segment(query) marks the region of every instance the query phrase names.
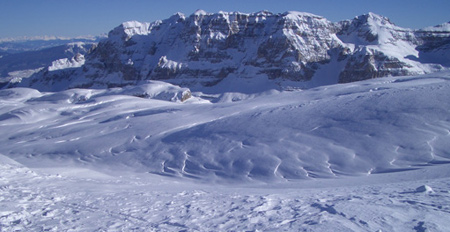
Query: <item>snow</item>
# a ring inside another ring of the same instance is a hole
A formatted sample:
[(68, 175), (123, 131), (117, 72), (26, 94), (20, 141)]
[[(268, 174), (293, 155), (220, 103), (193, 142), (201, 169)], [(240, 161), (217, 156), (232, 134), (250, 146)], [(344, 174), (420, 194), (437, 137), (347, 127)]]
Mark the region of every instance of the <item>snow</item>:
[(4, 77), (0, 77), (0, 83), (5, 82), (10, 82), (12, 83), (19, 82), (24, 78), (28, 78), (34, 74), (42, 70), (44, 68), (39, 68), (35, 69), (26, 69), (17, 71), (13, 71), (8, 73), (8, 76)]
[(85, 62), (84, 56), (80, 54), (77, 55), (79, 56), (74, 57), (69, 60), (68, 58), (59, 59), (55, 61), (52, 62), (51, 66), (48, 67), (48, 71), (52, 71), (70, 68), (77, 68), (83, 66)]
[(192, 14), (196, 16), (208, 15), (208, 13), (206, 11), (199, 9), (197, 10)]
[(150, 33), (149, 26), (150, 28), (150, 23), (143, 23), (135, 21), (130, 21), (122, 23), (122, 26), (125, 32), (129, 38), (135, 35), (146, 35)]
[[(407, 38), (414, 32), (394, 26), (387, 18), (371, 13), (360, 17), (364, 22), (363, 30), (341, 35), (321, 35), (321, 30), (334, 25), (320, 16), (299, 12), (287, 12), (282, 15), (291, 27), (282, 31), (309, 60), (330, 57), (330, 61), (320, 66), (311, 80), (300, 82), (280, 79), (270, 80), (255, 68), (243, 66), (212, 87), (194, 84), (187, 88), (176, 86), (195, 80), (184, 77), (167, 82), (142, 80), (137, 85), (106, 89), (102, 81), (107, 80), (112, 84), (126, 84), (119, 73), (107, 73), (92, 86), (105, 89), (73, 89), (55, 92), (43, 92), (50, 88), (42, 83), (41, 90), (18, 88), (0, 90), (0, 223), (0, 231), (327, 231), (444, 231), (449, 228), (450, 196), (450, 72), (444, 72), (418, 76), (381, 78), (373, 80), (337, 85), (339, 73), (347, 63), (326, 52), (333, 46), (347, 47), (351, 52), (372, 55), (379, 51), (409, 65), (411, 73), (428, 73), (444, 68), (437, 64), (422, 64), (417, 61), (426, 59)], [(173, 71), (189, 67), (195, 70), (220, 70), (256, 53), (260, 38), (245, 43), (250, 55), (231, 48), (227, 52), (229, 58), (213, 63), (181, 59), (192, 49), (174, 38), (185, 15), (178, 13), (169, 19), (152, 23), (126, 22), (109, 34), (112, 42), (132, 39), (127, 45), (133, 55), (121, 57), (124, 65), (145, 67), (140, 74), (145, 75), (154, 67), (150, 65), (156, 58), (160, 67)], [(47, 71), (81, 67), (85, 57), (79, 55), (71, 59), (67, 58), (54, 61)], [(170, 52), (148, 58), (145, 47), (153, 41), (166, 41), (158, 46), (175, 48)], [(24, 78), (42, 69), (8, 72), (7, 80)], [(213, 19), (224, 19), (229, 23), (236, 20), (236, 13), (221, 12)], [(218, 29), (203, 37), (219, 41), (228, 37)], [(318, 30), (317, 38), (295, 37), (302, 30)], [(378, 37), (370, 43), (358, 34), (366, 29)], [(270, 12), (257, 12), (255, 21), (269, 21)], [(448, 23), (425, 29), (430, 32), (448, 31)], [(67, 89), (67, 80), (63, 79), (50, 89)], [(151, 34), (155, 26), (167, 31), (165, 35)], [(213, 15), (199, 9), (193, 16), (200, 17)], [(73, 81), (72, 86), (82, 86), (84, 79)], [(300, 63), (292, 60), (291, 67), (300, 67)], [(437, 55), (447, 56), (444, 49)]]
[(426, 193), (434, 193), (433, 189), (429, 186), (427, 185), (423, 185), (421, 186), (417, 188), (416, 187), (416, 192), (419, 193), (423, 192)]
[(420, 31), (424, 31), (439, 32), (446, 32), (450, 31), (450, 22), (448, 22), (435, 26), (431, 27), (427, 27), (420, 30)]
[(77, 43), (81, 42), (85, 44), (94, 44), (107, 37), (104, 35), (100, 36), (91, 36), (67, 37), (45, 36), (28, 37), (6, 38), (0, 38), (0, 51), (4, 51), (10, 54), (22, 53), (22, 52), (43, 50), (43, 49), (60, 46), (72, 43)]
[(58, 92), (45, 92), (24, 88), (0, 90), (0, 199), (0, 231), (33, 231), (37, 230), (60, 231), (123, 231), (138, 230), (171, 231), (399, 231), (445, 231), (450, 225), (448, 218), (450, 211), (450, 73), (439, 73), (419, 76), (383, 78), (346, 84), (322, 86), (306, 90), (272, 91), (250, 90), (238, 93), (209, 94), (196, 91), (184, 102), (179, 97), (190, 90), (162, 82), (150, 82), (139, 86), (99, 90), (75, 89)]
[(314, 18), (325, 19), (321, 16), (319, 16), (311, 13), (305, 12), (292, 11), (288, 11), (282, 14), (286, 16), (285, 17), (290, 19), (292, 20), (296, 20), (296, 19), (304, 17), (309, 18)]
[[(288, 80), (304, 81), (293, 85), (297, 87), (307, 88), (355, 80), (353, 75), (361, 75), (360, 79), (383, 76), (416, 75), (446, 70), (450, 60), (444, 41), (446, 33), (433, 33), (433, 31), (416, 31), (398, 27), (391, 23), (388, 18), (371, 13), (356, 17), (352, 20), (333, 23), (322, 17), (308, 13), (289, 11), (282, 14), (274, 14), (265, 11), (249, 14), (234, 12), (221, 12), (214, 14), (199, 10), (187, 18), (179, 12), (167, 19), (150, 23), (131, 21), (123, 23), (110, 32), (108, 39), (102, 41), (86, 58), (86, 62), (72, 62), (70, 57), (57, 57), (38, 67), (50, 66), (49, 71), (71, 68), (60, 72), (41, 72), (24, 81), (9, 86), (31, 87), (44, 91), (53, 91), (84, 86), (91, 86), (98, 88), (136, 84), (143, 80), (164, 79), (171, 83), (186, 87), (193, 88), (199, 85), (210, 86), (226, 79), (234, 79), (238, 77), (247, 79), (264, 77), (282, 83)], [(226, 90), (233, 93), (238, 87)], [(8, 59), (12, 55), (7, 55), (0, 60)], [(19, 61), (23, 60), (25, 56), (20, 56)], [(104, 65), (112, 62), (116, 65)], [(447, 27), (443, 23), (442, 30)], [(2, 78), (6, 81), (12, 78)]]
[(38, 74), (41, 70), (46, 69), (45, 71), (52, 71), (64, 69), (81, 67), (85, 61), (83, 54), (86, 54), (94, 45), (93, 43), (75, 42), (67, 43), (70, 42), (65, 40), (66, 44), (58, 46), (53, 45), (53, 47), (48, 48), (36, 51), (32, 51), (10, 54), (1, 59), (0, 64), (0, 83), (8, 82), (17, 84), (29, 81), (26, 79)]
[[(113, 176), (103, 175), (87, 170), (67, 168), (58, 173), (50, 172), (48, 168), (30, 169), (15, 163), (6, 163), (2, 161), (0, 168), (2, 175), (1, 183), (0, 222), (2, 230), (94, 231), (98, 230), (119, 231), (139, 230), (162, 231), (265, 231), (269, 230), (284, 231), (300, 230), (313, 231), (362, 231), (412, 231), (416, 228), (438, 231), (445, 231), (450, 225), (447, 220), (450, 200), (448, 178), (440, 179), (405, 181), (398, 183), (377, 184), (337, 187), (327, 185), (333, 181), (322, 180), (309, 185), (301, 183), (295, 187), (289, 188), (277, 186), (273, 188), (267, 186), (257, 187), (203, 185), (186, 181), (180, 182), (169, 178), (144, 175), (124, 176), (119, 173)], [(416, 193), (414, 188), (424, 184), (432, 186), (437, 192), (428, 194)]]

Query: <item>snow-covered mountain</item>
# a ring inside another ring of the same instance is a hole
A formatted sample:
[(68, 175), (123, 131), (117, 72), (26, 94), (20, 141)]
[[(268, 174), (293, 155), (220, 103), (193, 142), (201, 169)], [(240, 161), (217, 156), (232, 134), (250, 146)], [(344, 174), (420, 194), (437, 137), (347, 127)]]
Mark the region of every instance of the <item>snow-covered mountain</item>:
[[(385, 76), (416, 75), (448, 69), (450, 31), (445, 24), (420, 30), (411, 30), (396, 26), (386, 18), (372, 13), (356, 17), (351, 20), (333, 23), (322, 17), (308, 13), (290, 12), (275, 14), (265, 11), (251, 14), (218, 12), (214, 14), (198, 11), (189, 16), (178, 13), (168, 19), (151, 23), (126, 22), (111, 31), (107, 39), (100, 42), (97, 48), (87, 55), (85, 65), (81, 68), (69, 71), (43, 72), (20, 85), (46, 90), (56, 90), (79, 87), (105, 87), (122, 86), (148, 80), (161, 80), (188, 87), (216, 85), (224, 80), (230, 87), (246, 81), (269, 80), (282, 86), (284, 82), (303, 87), (311, 87), (326, 84), (349, 82)], [(57, 84), (64, 81), (65, 85)]]
[(450, 43), (450, 31), (445, 27), (440, 26), (432, 27), (414, 31), (396, 26), (387, 18), (371, 13), (365, 15), (359, 16), (352, 20), (340, 22), (341, 29), (338, 33), (339, 38), (345, 43), (354, 48), (346, 60), (344, 69), (339, 75), (339, 82), (348, 82), (386, 76), (394, 76), (427, 73), (442, 69), (449, 66), (448, 60), (449, 56), (448, 46)]
[(0, 59), (0, 84), (10, 81), (13, 83), (20, 82), (22, 78), (26, 78), (39, 71), (45, 68), (46, 70), (51, 71), (66, 68), (80, 67), (84, 62), (84, 54), (87, 54), (97, 43), (74, 42), (58, 46), (51, 47), (34, 51), (28, 51), (17, 53), (3, 55)]

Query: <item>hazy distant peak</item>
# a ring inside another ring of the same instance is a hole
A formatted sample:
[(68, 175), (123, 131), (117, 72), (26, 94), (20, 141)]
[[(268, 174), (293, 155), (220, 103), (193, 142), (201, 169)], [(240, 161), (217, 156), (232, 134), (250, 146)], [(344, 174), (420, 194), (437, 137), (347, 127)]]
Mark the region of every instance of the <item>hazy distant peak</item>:
[(0, 43), (5, 42), (20, 42), (31, 41), (35, 41), (42, 40), (40, 41), (60, 40), (89, 40), (96, 41), (100, 38), (104, 38), (107, 36), (105, 35), (94, 36), (90, 35), (73, 37), (55, 36), (50, 36), (46, 35), (44, 36), (24, 36), (16, 37), (0, 38)]
[(450, 30), (450, 21), (439, 25), (434, 26), (426, 27), (422, 29), (419, 30), (423, 31), (427, 31), (442, 32), (449, 32)]

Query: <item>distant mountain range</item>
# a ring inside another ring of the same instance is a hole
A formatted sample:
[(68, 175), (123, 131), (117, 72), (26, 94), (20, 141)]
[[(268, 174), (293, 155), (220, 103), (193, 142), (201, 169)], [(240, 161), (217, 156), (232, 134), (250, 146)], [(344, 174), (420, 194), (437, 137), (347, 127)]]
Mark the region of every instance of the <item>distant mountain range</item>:
[[(77, 58), (62, 57), (66, 59), (49, 65), (29, 78), (15, 79), (14, 83), (6, 83), (7, 87), (22, 86), (47, 91), (53, 91), (71, 88), (101, 88), (131, 85), (153, 80), (161, 80), (192, 89), (202, 89), (206, 87), (213, 87), (229, 91), (248, 91), (248, 87), (257, 86), (262, 82), (270, 82), (277, 88), (297, 87), (306, 88), (328, 84), (343, 83), (388, 76), (416, 75), (446, 70), (450, 68), (450, 23), (414, 30), (398, 27), (387, 18), (373, 13), (358, 16), (353, 19), (334, 23), (323, 17), (307, 13), (291, 12), (276, 14), (265, 11), (250, 14), (238, 13), (207, 13), (200, 10), (189, 16), (178, 13), (167, 19), (150, 23), (143, 23), (134, 21), (126, 22), (109, 32), (108, 37), (84, 54), (75, 54)], [(238, 87), (245, 82), (246, 88)]]
[(19, 37), (11, 38), (0, 38), (0, 54), (13, 54), (30, 51), (36, 51), (52, 47), (58, 46), (65, 45), (69, 43), (77, 43), (81, 42), (86, 43), (97, 43), (102, 39), (106, 38), (106, 35), (102, 36), (88, 36), (70, 37), (48, 36)]

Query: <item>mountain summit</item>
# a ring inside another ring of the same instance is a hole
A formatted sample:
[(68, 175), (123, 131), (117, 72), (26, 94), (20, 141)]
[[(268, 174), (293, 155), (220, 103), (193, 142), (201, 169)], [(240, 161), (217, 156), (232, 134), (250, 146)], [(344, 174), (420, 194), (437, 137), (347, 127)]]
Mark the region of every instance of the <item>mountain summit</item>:
[(108, 38), (100, 42), (96, 48), (86, 55), (84, 65), (78, 68), (60, 69), (46, 69), (17, 85), (36, 88), (42, 90), (58, 90), (81, 87), (100, 88), (130, 85), (149, 80), (161, 80), (187, 87), (196, 88), (221, 84), (225, 79), (234, 81), (232, 86), (245, 81), (268, 80), (281, 85), (285, 82), (303, 87), (311, 87), (326, 84), (350, 82), (378, 77), (423, 74), (447, 69), (450, 64), (450, 29), (444, 25), (417, 30), (401, 28), (392, 23), (388, 18), (372, 13), (358, 16), (351, 20), (334, 23), (320, 16), (299, 12), (287, 12), (280, 14), (275, 14), (265, 11), (249, 14), (234, 12), (209, 13), (199, 10), (189, 16), (178, 13), (167, 19), (150, 23), (144, 23), (133, 21), (123, 23), (109, 32)]

